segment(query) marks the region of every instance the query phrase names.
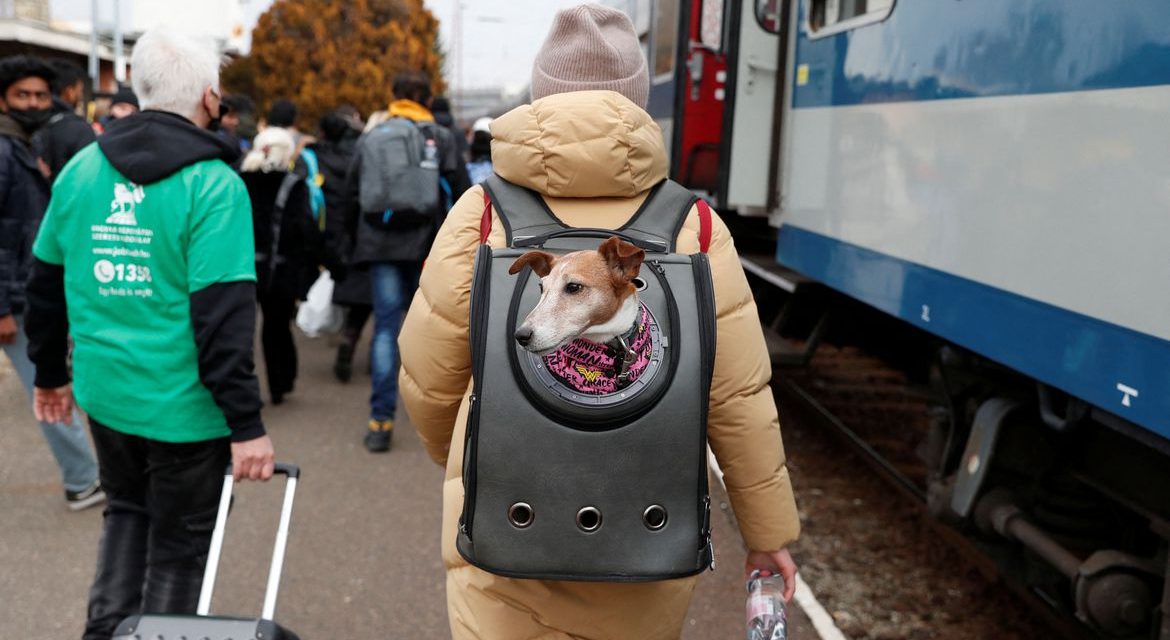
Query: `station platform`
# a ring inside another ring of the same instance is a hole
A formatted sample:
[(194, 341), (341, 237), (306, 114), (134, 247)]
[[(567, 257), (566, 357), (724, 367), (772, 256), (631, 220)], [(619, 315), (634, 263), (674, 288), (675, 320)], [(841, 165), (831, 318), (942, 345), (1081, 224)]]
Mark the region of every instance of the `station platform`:
[[(439, 547), (442, 469), (430, 460), (407, 420), (397, 423), (393, 450), (387, 454), (371, 455), (362, 446), (369, 388), (364, 338), (354, 363), (354, 379), (346, 385), (335, 381), (331, 372), (334, 349), (326, 339), (309, 340), (297, 335), (301, 367), (296, 389), (281, 406), (264, 408), (264, 417), (280, 459), (298, 463), (302, 470), (276, 618), (305, 638), (367, 639), (408, 638), (419, 640), (450, 638), (445, 607), (445, 582)], [(0, 637), (40, 640), (80, 637), (100, 530), (100, 508), (71, 514), (64, 505), (59, 474), (7, 359), (0, 355), (0, 517), (0, 603)], [(278, 511), (280, 483), (239, 485), (212, 612), (249, 615), (259, 612)], [(712, 481), (717, 569), (702, 575), (681, 636), (689, 640), (735, 639), (744, 636), (743, 549), (721, 483)], [(821, 638), (799, 605), (789, 606), (790, 639)]]

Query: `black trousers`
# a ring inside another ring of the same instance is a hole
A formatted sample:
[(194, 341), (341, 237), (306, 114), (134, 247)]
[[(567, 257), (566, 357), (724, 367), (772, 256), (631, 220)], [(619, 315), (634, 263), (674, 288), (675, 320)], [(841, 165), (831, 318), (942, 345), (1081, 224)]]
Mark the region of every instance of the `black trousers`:
[(258, 290), (258, 299), (262, 315), (261, 340), (267, 375), (269, 391), (272, 396), (279, 397), (293, 390), (297, 373), (297, 354), (292, 332), (292, 323), (295, 313), (295, 294), (280, 286), (275, 286), (266, 291)]
[(101, 482), (108, 499), (98, 551), (97, 568), (89, 599), (86, 629), (82, 640), (108, 640), (121, 620), (135, 613), (195, 613), (226, 466), (230, 461), (229, 438), (189, 443), (167, 443), (121, 433), (90, 419), (90, 424), (99, 465)]

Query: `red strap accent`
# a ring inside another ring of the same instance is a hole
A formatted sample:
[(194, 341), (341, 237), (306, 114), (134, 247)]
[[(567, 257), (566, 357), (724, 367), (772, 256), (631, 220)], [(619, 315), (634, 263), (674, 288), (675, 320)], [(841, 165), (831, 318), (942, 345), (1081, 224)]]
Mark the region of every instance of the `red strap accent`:
[(484, 207), (480, 225), (480, 240), (481, 244), (487, 244), (492, 228), (492, 202), (488, 190), (483, 189)]
[(702, 199), (697, 199), (700, 226), (698, 237), (699, 245), (701, 253), (707, 253), (710, 245), (712, 229), (711, 212), (709, 205)]

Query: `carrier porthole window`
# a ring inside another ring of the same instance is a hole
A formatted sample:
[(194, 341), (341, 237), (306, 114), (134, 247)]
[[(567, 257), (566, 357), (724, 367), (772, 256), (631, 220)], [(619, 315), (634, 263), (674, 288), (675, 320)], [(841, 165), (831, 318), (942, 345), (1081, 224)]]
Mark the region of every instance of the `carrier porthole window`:
[(809, 0), (809, 7), (805, 25), (810, 38), (818, 38), (883, 21), (890, 16), (894, 8), (896, 0)]

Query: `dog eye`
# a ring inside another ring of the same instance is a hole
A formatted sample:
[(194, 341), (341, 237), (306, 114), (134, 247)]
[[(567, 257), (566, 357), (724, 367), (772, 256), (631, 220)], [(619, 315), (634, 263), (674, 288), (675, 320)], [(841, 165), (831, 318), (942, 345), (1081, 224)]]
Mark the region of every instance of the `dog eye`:
[(579, 292), (583, 289), (583, 285), (576, 283), (570, 282), (564, 286), (564, 291), (569, 294), (575, 294)]
[(539, 281), (538, 280), (537, 286), (538, 284), (538, 289), (542, 294), (543, 292), (543, 282)]

